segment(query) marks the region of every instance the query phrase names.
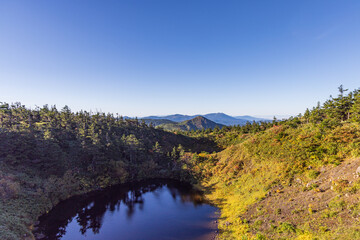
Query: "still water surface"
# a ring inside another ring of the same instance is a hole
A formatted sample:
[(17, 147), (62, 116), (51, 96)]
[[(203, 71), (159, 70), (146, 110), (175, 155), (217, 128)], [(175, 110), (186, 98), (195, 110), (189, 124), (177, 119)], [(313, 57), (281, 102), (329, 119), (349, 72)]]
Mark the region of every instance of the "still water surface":
[(214, 225), (216, 208), (205, 203), (200, 193), (195, 191), (190, 186), (177, 182), (163, 180), (116, 186), (109, 189), (81, 196), (74, 197), (61, 203), (46, 215), (41, 216), (37, 232), (38, 236), (45, 235), (45, 239), (80, 240), (84, 239), (129, 240), (174, 240), (179, 239), (198, 240), (211, 239), (215, 230)]

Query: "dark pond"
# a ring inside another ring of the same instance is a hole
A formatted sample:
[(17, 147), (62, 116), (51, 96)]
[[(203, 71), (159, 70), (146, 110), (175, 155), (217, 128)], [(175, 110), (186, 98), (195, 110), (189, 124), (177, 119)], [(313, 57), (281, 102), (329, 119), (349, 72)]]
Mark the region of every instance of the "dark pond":
[(40, 217), (35, 236), (42, 239), (60, 239), (79, 240), (83, 239), (130, 240), (192, 239), (201, 240), (214, 238), (215, 228), (215, 214), (216, 208), (205, 203), (200, 193), (195, 191), (188, 185), (172, 181), (155, 181), (122, 185), (81, 196), (74, 197), (59, 204), (46, 215)]

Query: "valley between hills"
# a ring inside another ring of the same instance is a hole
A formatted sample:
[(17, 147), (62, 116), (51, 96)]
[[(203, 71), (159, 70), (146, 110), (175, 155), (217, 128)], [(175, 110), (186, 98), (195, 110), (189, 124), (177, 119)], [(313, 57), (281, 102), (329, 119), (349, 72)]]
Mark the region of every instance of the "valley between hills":
[(220, 209), (217, 239), (360, 239), (360, 178), (360, 90), (348, 92), (340, 86), (338, 95), (298, 115), (282, 121), (257, 119), (237, 119), (243, 123), (233, 124), (215, 121), (208, 116), (192, 116), (188, 119), (152, 117), (137, 119), (120, 118), (111, 114), (99, 113), (91, 114), (85, 111), (73, 112), (66, 106), (59, 110), (54, 106), (45, 106), (31, 110), (19, 103), (0, 103), (0, 239), (7, 240), (40, 238), (34, 234), (39, 216), (49, 211), (61, 201), (77, 195), (119, 184), (157, 178), (172, 179), (190, 183), (205, 193), (207, 200)]

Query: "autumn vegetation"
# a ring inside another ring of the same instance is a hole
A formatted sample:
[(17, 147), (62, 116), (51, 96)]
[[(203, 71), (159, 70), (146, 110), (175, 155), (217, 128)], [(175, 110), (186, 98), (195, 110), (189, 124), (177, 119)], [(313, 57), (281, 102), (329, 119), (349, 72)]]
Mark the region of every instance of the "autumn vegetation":
[(196, 136), (206, 136), (225, 148), (223, 151), (213, 154), (198, 154), (202, 167), (198, 170), (204, 175), (203, 184), (208, 187), (208, 196), (221, 210), (219, 225), (221, 239), (360, 239), (359, 221), (360, 207), (358, 200), (360, 196), (359, 188), (360, 144), (360, 90), (347, 93), (341, 85), (338, 97), (333, 97), (300, 115), (284, 121), (275, 121), (271, 123), (249, 124), (245, 126), (226, 127), (212, 131), (192, 133)]
[(219, 221), (220, 239), (360, 239), (360, 228), (358, 224), (360, 213), (360, 205), (356, 202), (360, 196), (360, 185), (357, 169), (360, 165), (360, 90), (350, 92), (341, 86), (338, 95), (315, 107), (287, 120), (279, 121), (275, 119), (271, 122), (248, 123), (244, 125), (192, 131), (175, 130), (171, 132), (155, 128), (137, 120), (125, 120), (120, 116), (102, 113), (72, 112), (67, 106), (58, 111), (55, 106), (29, 109), (19, 103), (11, 104), (1, 103), (0, 111), (0, 239), (32, 239), (32, 230), (38, 217), (49, 210), (60, 201), (75, 195), (116, 184), (152, 178), (172, 178), (193, 183), (203, 188), (209, 200), (221, 209)]

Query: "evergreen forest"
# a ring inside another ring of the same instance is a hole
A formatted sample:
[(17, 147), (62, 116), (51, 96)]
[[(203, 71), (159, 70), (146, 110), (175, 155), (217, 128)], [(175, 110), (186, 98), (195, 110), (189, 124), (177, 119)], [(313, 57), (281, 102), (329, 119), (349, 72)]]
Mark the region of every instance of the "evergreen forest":
[(174, 179), (190, 183), (203, 191), (210, 202), (219, 208), (221, 213), (218, 226), (220, 239), (360, 239), (360, 203), (360, 89), (350, 91), (340, 85), (338, 94), (296, 116), (281, 121), (274, 118), (272, 122), (250, 122), (241, 126), (224, 126), (199, 130), (163, 129), (136, 119), (126, 119), (118, 115), (84, 111), (74, 112), (67, 106), (60, 109), (48, 105), (31, 109), (19, 103), (0, 102), (0, 239), (8, 240), (19, 239), (34, 239), (33, 233), (38, 217), (47, 212), (61, 201), (73, 196), (118, 184), (154, 178)]

